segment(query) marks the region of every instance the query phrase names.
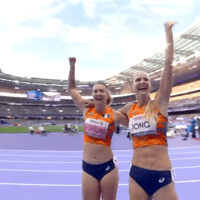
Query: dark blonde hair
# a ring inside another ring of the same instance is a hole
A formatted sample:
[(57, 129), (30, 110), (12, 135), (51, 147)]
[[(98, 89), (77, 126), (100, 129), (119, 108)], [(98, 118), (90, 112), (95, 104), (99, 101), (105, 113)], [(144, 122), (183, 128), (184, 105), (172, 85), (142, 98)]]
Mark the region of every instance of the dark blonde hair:
[[(157, 116), (158, 118), (156, 110), (156, 105), (155, 101), (153, 101), (150, 97), (150, 95), (148, 95), (149, 100), (146, 106), (145, 107), (145, 117), (147, 120), (151, 120), (149, 119), (153, 118), (157, 120)], [(135, 72), (132, 74), (132, 83), (134, 83), (134, 78), (136, 74), (141, 73), (146, 74), (149, 78), (149, 76), (146, 72), (139, 70)]]
[(156, 105), (155, 101), (153, 101), (150, 97), (149, 95), (149, 101), (145, 108), (145, 117), (148, 121), (149, 120), (152, 118), (156, 119), (157, 122), (157, 116), (158, 118), (156, 110)]
[(108, 97), (107, 102), (108, 107), (112, 102), (113, 99), (112, 98), (109, 90), (106, 84), (101, 82), (98, 82), (93, 85), (94, 88), (94, 85), (100, 84), (105, 86), (105, 87), (107, 91), (107, 92)]

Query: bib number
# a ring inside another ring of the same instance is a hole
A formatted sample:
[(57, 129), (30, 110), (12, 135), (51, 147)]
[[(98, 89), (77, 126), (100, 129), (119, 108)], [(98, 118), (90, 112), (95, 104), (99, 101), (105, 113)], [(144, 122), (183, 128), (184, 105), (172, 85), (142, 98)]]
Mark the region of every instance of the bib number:
[(156, 124), (155, 120), (149, 120), (151, 121), (146, 120), (145, 116), (143, 115), (139, 115), (132, 117), (129, 121), (129, 125), (130, 133), (134, 136), (141, 136), (146, 135), (155, 134), (157, 133), (156, 128)]
[(106, 135), (108, 131), (109, 123), (107, 122), (94, 119), (87, 118), (84, 125), (85, 134), (87, 134), (88, 135), (96, 138), (105, 139)]

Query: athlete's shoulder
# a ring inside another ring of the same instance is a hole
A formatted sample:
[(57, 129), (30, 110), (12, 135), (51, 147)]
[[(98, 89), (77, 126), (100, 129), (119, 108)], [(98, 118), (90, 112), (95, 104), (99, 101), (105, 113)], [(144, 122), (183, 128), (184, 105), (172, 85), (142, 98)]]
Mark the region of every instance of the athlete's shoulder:
[(130, 102), (132, 103), (128, 103), (126, 107), (127, 111), (131, 111), (129, 110), (133, 108), (137, 105), (137, 102)]
[(137, 104), (136, 102), (130, 102), (128, 103), (122, 108), (117, 111), (119, 111), (127, 115), (129, 114), (131, 108)]
[(90, 114), (90, 115), (95, 112), (95, 111), (94, 107), (90, 108), (86, 108), (84, 111), (84, 117), (85, 117)]

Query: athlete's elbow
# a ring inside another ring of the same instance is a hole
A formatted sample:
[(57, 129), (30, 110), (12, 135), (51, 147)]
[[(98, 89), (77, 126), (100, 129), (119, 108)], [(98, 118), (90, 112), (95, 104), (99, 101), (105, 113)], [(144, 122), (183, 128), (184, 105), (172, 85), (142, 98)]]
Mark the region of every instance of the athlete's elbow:
[(68, 92), (70, 96), (74, 96), (75, 92), (76, 94), (76, 89), (71, 88), (67, 90), (69, 91)]

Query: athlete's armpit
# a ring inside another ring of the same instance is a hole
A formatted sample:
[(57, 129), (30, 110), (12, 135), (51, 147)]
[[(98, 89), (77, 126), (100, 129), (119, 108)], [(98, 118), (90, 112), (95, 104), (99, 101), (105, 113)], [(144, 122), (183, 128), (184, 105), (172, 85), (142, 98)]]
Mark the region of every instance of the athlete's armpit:
[(127, 104), (122, 108), (117, 110), (120, 112), (128, 116), (130, 110), (133, 103), (132, 102)]
[(120, 124), (125, 125), (123, 126), (128, 126), (129, 122), (127, 115), (119, 111), (114, 111), (114, 116), (115, 124), (116, 126)]

